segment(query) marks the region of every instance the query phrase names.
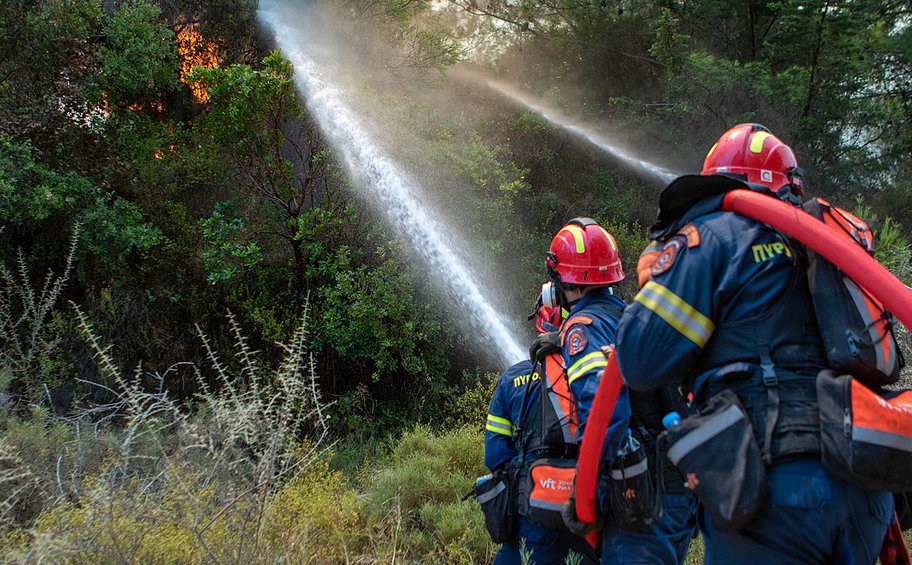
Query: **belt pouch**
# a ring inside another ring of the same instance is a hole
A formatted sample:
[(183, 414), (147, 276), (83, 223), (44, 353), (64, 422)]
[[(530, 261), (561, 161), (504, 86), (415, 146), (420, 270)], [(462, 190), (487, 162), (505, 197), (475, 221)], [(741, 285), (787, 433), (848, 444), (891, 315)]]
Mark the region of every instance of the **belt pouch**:
[(655, 508), (655, 490), (647, 459), (646, 450), (638, 440), (629, 434), (625, 446), (618, 452), (618, 456), (607, 473), (607, 488), (611, 521), (623, 529), (634, 531), (646, 531), (653, 520), (653, 512)]
[(659, 444), (667, 447), (666, 455), (686, 478), (688, 488), (692, 489), (715, 526), (730, 531), (739, 529), (751, 521), (762, 503), (766, 487), (764, 463), (748, 417), (737, 397), (732, 391), (726, 389), (709, 399), (700, 411), (662, 433)]
[(504, 543), (516, 538), (516, 520), (514, 515), (509, 477), (507, 473), (500, 471), (475, 484), (475, 495), (484, 516), (486, 528), (494, 543)]
[(912, 490), (912, 391), (887, 392), (877, 394), (850, 375), (839, 375), (830, 369), (818, 373), (817, 383), (822, 459), (823, 465), (829, 472), (845, 481), (867, 489), (888, 490), (903, 492)]
[(576, 459), (550, 458), (543, 458), (530, 461), (521, 474), (518, 491), (519, 513), (527, 518), (531, 523), (554, 529), (567, 530), (560, 512), (573, 492)]

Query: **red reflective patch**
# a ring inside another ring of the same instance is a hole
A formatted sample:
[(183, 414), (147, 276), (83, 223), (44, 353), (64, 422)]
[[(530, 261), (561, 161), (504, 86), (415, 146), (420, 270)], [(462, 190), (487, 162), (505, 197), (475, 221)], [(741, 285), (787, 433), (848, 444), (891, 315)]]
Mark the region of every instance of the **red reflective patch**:
[(585, 331), (584, 326), (574, 326), (568, 333), (566, 337), (566, 341), (568, 349), (568, 355), (572, 356), (577, 354), (585, 349), (588, 343), (588, 338)]

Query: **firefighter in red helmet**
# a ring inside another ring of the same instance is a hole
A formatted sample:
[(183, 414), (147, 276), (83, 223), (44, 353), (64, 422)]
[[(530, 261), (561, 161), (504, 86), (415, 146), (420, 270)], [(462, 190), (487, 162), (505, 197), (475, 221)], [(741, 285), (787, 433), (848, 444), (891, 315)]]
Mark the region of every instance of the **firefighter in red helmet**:
[[(529, 464), (546, 452), (556, 456), (573, 450), (577, 447), (571, 433), (575, 422), (572, 414), (567, 414), (566, 422), (557, 414), (549, 419), (543, 410), (542, 399), (551, 405), (550, 401), (562, 388), (553, 386), (554, 381), (563, 377), (559, 362), (545, 362), (533, 363), (526, 359), (515, 364), (502, 373), (496, 384), (488, 412), (486, 424), (484, 462), (495, 476), (503, 477), (510, 493), (519, 493), (522, 484), (518, 475)], [(505, 539), (493, 561), (493, 565), (520, 565), (523, 561), (521, 547), (524, 547), (530, 562), (541, 563), (563, 563), (571, 552), (579, 556), (581, 565), (598, 563), (598, 556), (585, 540), (565, 530), (555, 529), (534, 522), (526, 516), (510, 515), (499, 520), (505, 531), (510, 532), (510, 539)], [(558, 331), (562, 317), (562, 308), (544, 306), (540, 296), (530, 320), (534, 319), (537, 331), (541, 334)], [(549, 424), (558, 424), (558, 428), (567, 427), (569, 433), (555, 435)], [(514, 504), (517, 509), (520, 505), (518, 500)]]
[[(546, 261), (552, 284), (542, 289), (545, 303), (560, 303), (571, 311), (561, 330), (561, 346), (568, 379), (578, 407), (580, 436), (584, 433), (591, 404), (607, 361), (606, 350), (615, 343), (616, 329), (625, 304), (616, 287), (624, 278), (617, 242), (609, 232), (589, 218), (576, 218), (563, 227), (552, 241)], [(604, 513), (610, 505), (612, 510), (601, 534), (601, 564), (612, 565), (652, 563), (659, 565), (683, 563), (695, 528), (694, 501), (678, 486), (684, 482), (679, 475), (666, 482), (670, 485), (663, 497), (665, 511), (662, 517), (653, 516), (652, 493), (642, 493), (631, 500), (609, 500), (611, 487), (599, 489)], [(623, 390), (614, 411), (602, 456), (611, 476), (629, 471), (629, 464), (615, 459), (618, 453), (652, 459), (655, 437), (662, 431), (661, 418), (670, 411), (687, 412), (686, 403), (677, 389), (669, 387), (656, 392), (629, 396), (629, 391)], [(574, 511), (569, 507), (564, 517), (570, 527), (582, 534), (589, 528), (573, 521)], [(665, 472), (664, 468), (656, 470), (654, 461), (645, 471), (651, 478)], [(620, 516), (637, 516), (636, 520), (624, 521)], [(617, 511), (626, 504), (631, 504), (625, 510)]]
[(774, 135), (764, 126), (757, 124), (740, 124), (727, 131), (710, 149), (704, 161), (702, 176), (717, 175), (734, 176), (748, 182), (767, 186), (782, 199), (800, 203), (803, 193), (802, 177), (803, 173), (791, 148)]
[(726, 191), (746, 188), (798, 204), (803, 194), (801, 172), (791, 148), (760, 124), (740, 124), (726, 131), (706, 156), (702, 174), (678, 177), (662, 192), (657, 220), (650, 231), (654, 250), (640, 270), (643, 285), (619, 324), (617, 358), (625, 384), (634, 392), (682, 383), (691, 390), (702, 413), (690, 422), (707, 422), (668, 447), (668, 458), (689, 467), (688, 486), (701, 493), (700, 520), (707, 564), (794, 563), (874, 563), (894, 507), (889, 492), (865, 490), (829, 475), (821, 463), (816, 376), (828, 366), (808, 282), (808, 272), (792, 242), (766, 224), (720, 209)]
[[(552, 241), (546, 257), (546, 264), (551, 283), (543, 285), (542, 296), (545, 306), (561, 306), (569, 311), (569, 316), (561, 327), (560, 339), (569, 382), (579, 407), (579, 435), (584, 433), (586, 418), (602, 371), (607, 363), (603, 348), (614, 344), (616, 327), (625, 304), (616, 287), (624, 278), (617, 242), (610, 233), (590, 218), (575, 218), (562, 227)], [(627, 422), (619, 420), (614, 438), (620, 444)], [(626, 405), (627, 401), (625, 396), (621, 402)]]

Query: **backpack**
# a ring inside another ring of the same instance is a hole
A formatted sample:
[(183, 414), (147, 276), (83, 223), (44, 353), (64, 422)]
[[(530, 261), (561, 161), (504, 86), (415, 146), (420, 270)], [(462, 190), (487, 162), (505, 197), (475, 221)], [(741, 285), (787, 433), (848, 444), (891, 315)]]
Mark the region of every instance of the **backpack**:
[[(521, 448), (524, 464), (519, 473), (517, 488), (518, 513), (524, 516), (532, 523), (554, 529), (566, 529), (560, 512), (573, 492), (577, 452), (576, 436), (578, 424), (576, 403), (571, 394), (561, 354), (557, 351), (546, 355), (541, 364), (541, 377), (537, 382), (541, 388), (538, 409), (533, 412), (534, 426), (529, 430)], [(526, 422), (525, 399), (520, 422)], [(534, 384), (530, 383), (526, 396)]]
[[(875, 388), (898, 382), (904, 362), (893, 332), (894, 317), (883, 308), (882, 304), (828, 261), (806, 247), (808, 262), (808, 279), (815, 313), (829, 366), (840, 373), (853, 375), (865, 385)], [(872, 232), (867, 224), (853, 215), (816, 197), (804, 203), (802, 208), (840, 235), (855, 242), (873, 255), (874, 249)]]
[[(517, 489), (518, 512), (534, 524), (554, 529), (567, 529), (560, 513), (573, 492), (578, 454), (576, 435), (578, 425), (576, 401), (572, 396), (560, 353), (550, 353), (544, 359), (542, 377), (537, 381), (542, 388), (536, 446), (523, 454), (531, 453), (533, 457), (524, 457), (525, 462), (519, 473)], [(602, 477), (602, 486), (609, 495), (609, 512), (615, 525), (634, 531), (646, 531), (654, 516), (655, 500), (652, 476), (646, 457), (646, 448), (628, 433), (627, 441), (611, 467)]]
[[(560, 512), (573, 492), (578, 454), (576, 435), (578, 428), (577, 403), (572, 394), (560, 351), (551, 351), (537, 366), (541, 367), (541, 377), (537, 382), (542, 386), (535, 427), (520, 449), (525, 463), (519, 474), (517, 489), (518, 512), (532, 523), (554, 529), (567, 529)], [(646, 448), (629, 434), (610, 469), (603, 476), (603, 488), (609, 493), (609, 511), (616, 526), (637, 531), (644, 531), (652, 521), (655, 503), (652, 474), (646, 461)], [(609, 306), (601, 306), (602, 310), (612, 316), (620, 317), (622, 310)]]
[[(832, 264), (793, 238), (788, 238), (798, 244), (795, 249), (804, 249), (808, 258), (807, 269), (811, 296), (828, 363), (836, 372), (852, 374), (862, 383), (875, 388), (897, 382), (904, 362), (892, 331), (893, 317), (880, 303)], [(676, 232), (675, 226), (682, 226), (696, 217), (722, 209), (722, 198), (730, 191), (744, 189), (762, 193), (774, 198), (779, 197), (766, 187), (719, 175), (708, 176), (686, 175), (673, 181), (661, 195), (659, 212), (649, 238), (663, 241)], [(858, 244), (869, 254), (873, 254), (873, 236), (869, 226), (853, 215), (816, 197), (802, 205), (803, 210), (821, 221), (835, 233)]]

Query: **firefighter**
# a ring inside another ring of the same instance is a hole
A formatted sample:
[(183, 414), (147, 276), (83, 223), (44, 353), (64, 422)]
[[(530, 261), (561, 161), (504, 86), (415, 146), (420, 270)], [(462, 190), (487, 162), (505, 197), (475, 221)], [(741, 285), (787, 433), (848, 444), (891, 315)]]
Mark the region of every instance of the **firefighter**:
[[(533, 370), (533, 363), (529, 360), (523, 360), (508, 368), (498, 379), (487, 416), (485, 439), (485, 464), (493, 473), (512, 464), (518, 471), (522, 451), (528, 453), (538, 446), (534, 444), (538, 435), (536, 427), (540, 422), (538, 407), (541, 393), (541, 375)], [(522, 561), (520, 544), (522, 540), (531, 562), (542, 564), (551, 563), (563, 563), (571, 550), (583, 557), (582, 563), (593, 563), (597, 561), (591, 549), (584, 540), (568, 531), (552, 529), (534, 524), (522, 516), (518, 516), (518, 539), (503, 544), (494, 561), (495, 565), (519, 565)], [(542, 307), (539, 300), (535, 313), (536, 328), (540, 334), (558, 331), (561, 317), (561, 308)]]
[[(625, 305), (616, 287), (624, 278), (617, 242), (611, 234), (591, 219), (578, 217), (562, 228), (553, 240), (547, 258), (548, 271), (553, 283), (543, 290), (547, 302), (561, 302), (571, 311), (561, 330), (561, 347), (570, 387), (576, 401), (579, 415), (579, 432), (581, 437), (601, 375), (607, 363), (605, 348), (614, 344), (617, 325)], [(663, 565), (683, 563), (695, 528), (694, 500), (682, 489), (683, 479), (675, 474), (663, 499), (665, 510), (662, 518), (655, 518), (642, 532), (623, 529), (609, 520), (601, 534), (601, 564), (650, 564)], [(626, 437), (628, 428), (652, 457), (655, 438), (662, 430), (661, 417), (673, 410), (686, 413), (687, 408), (681, 393), (674, 387), (663, 387), (659, 391), (628, 396), (628, 391), (622, 391), (609, 429), (604, 456), (609, 462)]]
[(695, 395), (698, 405), (726, 389), (734, 392), (748, 416), (766, 468), (766, 498), (758, 514), (741, 530), (725, 531), (701, 507), (698, 518), (705, 540), (705, 563), (874, 563), (894, 508), (889, 493), (864, 490), (829, 476), (820, 462), (815, 377), (827, 365), (808, 287), (806, 271), (785, 238), (768, 226), (736, 214), (718, 211), (723, 193), (735, 184), (798, 204), (803, 196), (801, 173), (791, 148), (759, 124), (741, 124), (727, 131), (706, 155), (702, 174), (679, 177), (665, 189), (651, 237), (662, 245), (646, 282), (624, 314), (618, 330), (618, 363), (626, 385), (633, 391), (646, 391), (685, 380)]

